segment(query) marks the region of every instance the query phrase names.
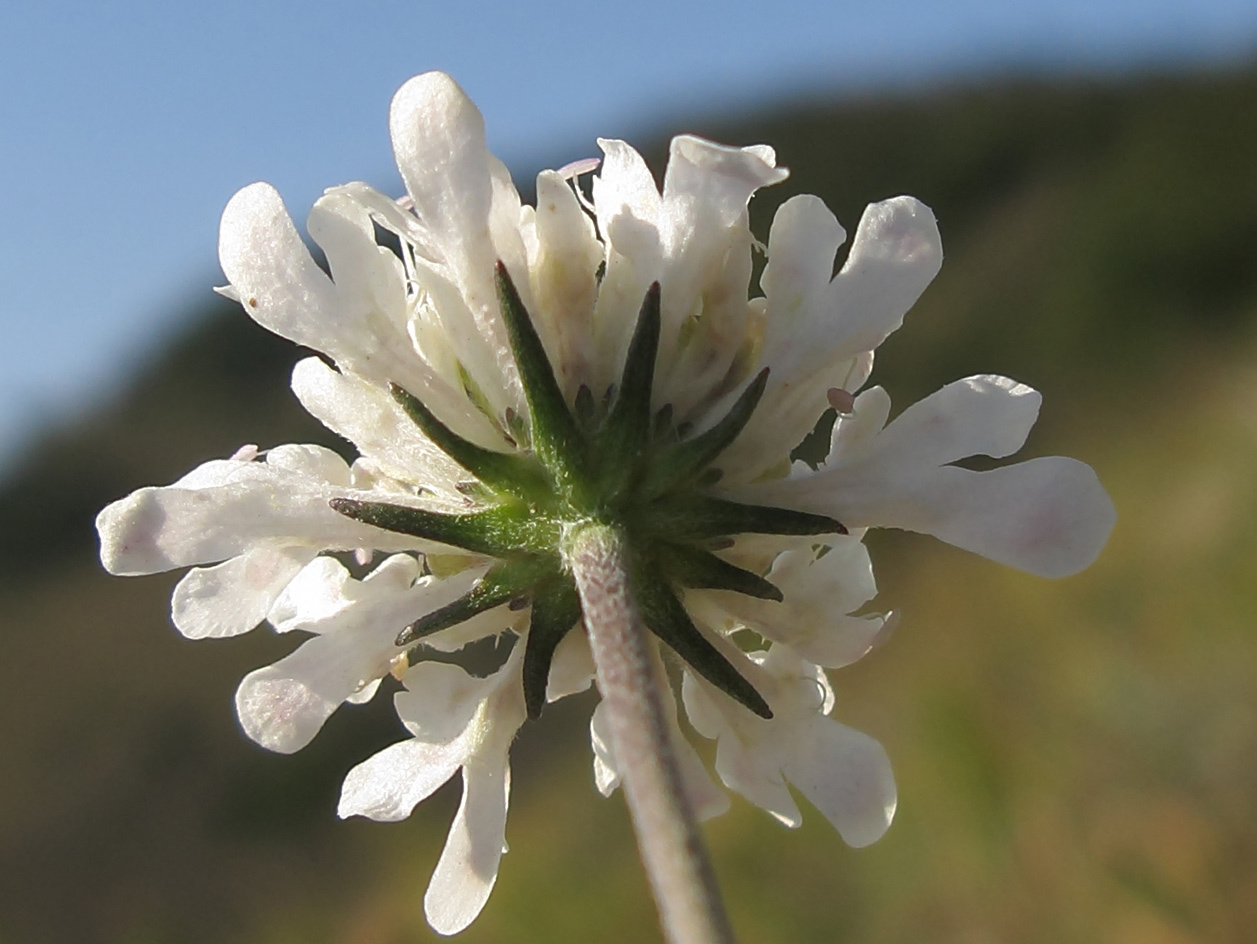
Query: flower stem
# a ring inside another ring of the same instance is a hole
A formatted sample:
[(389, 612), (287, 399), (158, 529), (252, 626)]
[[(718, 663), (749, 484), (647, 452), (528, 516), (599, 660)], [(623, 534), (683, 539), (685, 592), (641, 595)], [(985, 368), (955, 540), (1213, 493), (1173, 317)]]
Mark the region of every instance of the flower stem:
[(578, 589), (596, 667), (598, 686), (610, 720), (614, 749), (643, 862), (650, 881), (666, 939), (672, 944), (733, 944), (734, 939), (693, 809), (685, 790), (673, 745), (646, 630), (631, 593), (624, 536), (612, 526), (589, 523), (570, 536), (564, 552)]

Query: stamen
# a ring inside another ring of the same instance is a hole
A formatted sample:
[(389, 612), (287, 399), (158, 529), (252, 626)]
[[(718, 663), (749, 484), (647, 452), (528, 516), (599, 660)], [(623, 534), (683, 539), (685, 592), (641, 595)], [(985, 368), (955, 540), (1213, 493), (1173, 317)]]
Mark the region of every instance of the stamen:
[(558, 169), (556, 173), (565, 180), (570, 180), (585, 174), (591, 173), (600, 166), (601, 158), (595, 157), (590, 157), (573, 161)]
[(850, 415), (853, 411), (855, 398), (851, 393), (843, 389), (834, 387), (827, 390), (827, 399), (831, 407), (835, 409), (840, 415)]

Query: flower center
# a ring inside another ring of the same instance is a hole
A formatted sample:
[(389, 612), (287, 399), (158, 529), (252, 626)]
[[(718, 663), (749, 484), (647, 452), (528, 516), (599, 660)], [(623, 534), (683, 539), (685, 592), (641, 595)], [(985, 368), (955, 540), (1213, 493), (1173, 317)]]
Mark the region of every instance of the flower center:
[(464, 597), (417, 620), (401, 632), (396, 643), (403, 647), (494, 607), (532, 605), (522, 673), (528, 716), (536, 718), (543, 707), (550, 666), (557, 643), (580, 622), (580, 602), (566, 562), (566, 536), (585, 523), (598, 522), (622, 532), (628, 549), (631, 589), (648, 628), (701, 675), (760, 716), (772, 717), (767, 703), (693, 623), (678, 594), (685, 589), (721, 589), (779, 601), (783, 594), (761, 575), (736, 566), (714, 553), (739, 534), (815, 535), (846, 532), (833, 518), (791, 510), (739, 503), (711, 494), (721, 474), (712, 464), (743, 430), (765, 391), (767, 368), (753, 379), (723, 418), (695, 436), (683, 438), (668, 407), (652, 413), (651, 399), (660, 332), (660, 289), (657, 282), (645, 295), (618, 385), (599, 403), (585, 387), (568, 406), (540, 339), (502, 262), (496, 270), (500, 306), (531, 417), (531, 451), (509, 454), (486, 449), (456, 435), (411, 393), (393, 384), (392, 393), (423, 433), (472, 475), (480, 507), (464, 514), (444, 514), (407, 506), (339, 498), (330, 503), (336, 511), (363, 522), (495, 558), (488, 571)]

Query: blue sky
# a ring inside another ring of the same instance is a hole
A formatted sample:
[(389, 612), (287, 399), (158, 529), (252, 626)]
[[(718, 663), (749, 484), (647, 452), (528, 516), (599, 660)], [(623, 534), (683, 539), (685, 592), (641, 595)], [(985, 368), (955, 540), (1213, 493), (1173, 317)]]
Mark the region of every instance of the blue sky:
[(556, 165), (594, 153), (594, 135), (643, 136), (662, 113), (763, 103), (791, 93), (823, 91), (852, 94), (982, 75), (1010, 67), (1040, 71), (1122, 70), (1166, 63), (1243, 59), (1257, 51), (1257, 4), (1249, 0), (1065, 0), (1039, 5), (1011, 0), (843, 2), (779, 0), (772, 5), (734, 0), (636, 0), (630, 4), (555, 4), (513, 0), (305, 2), (164, 2), (65, 3), (6, 0), (0, 7), (0, 173), (8, 182), (0, 218), (0, 322), (6, 355), (0, 377), (0, 471), (12, 463), (34, 431), (69, 416), (76, 402), (96, 402), (159, 346), (218, 281), (215, 235), (220, 211), (235, 189), (260, 178), (276, 184), (298, 221), (325, 186), (361, 178), (399, 193), (387, 135), (387, 108), (393, 92), (408, 76), (437, 67), (453, 74), (486, 114), (491, 146), (511, 165)]

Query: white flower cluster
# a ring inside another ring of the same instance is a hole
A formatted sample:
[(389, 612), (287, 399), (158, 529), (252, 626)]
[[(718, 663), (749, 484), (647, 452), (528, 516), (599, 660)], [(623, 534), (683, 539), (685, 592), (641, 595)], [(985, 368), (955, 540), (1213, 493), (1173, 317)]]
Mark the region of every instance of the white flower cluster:
[[(855, 615), (876, 593), (862, 529), (879, 526), (919, 531), (1037, 575), (1060, 576), (1085, 568), (1101, 549), (1114, 520), (1113, 508), (1089, 466), (1057, 456), (976, 472), (952, 464), (971, 456), (1006, 457), (1020, 448), (1037, 415), (1039, 394), (1002, 376), (976, 376), (949, 385), (888, 421), (890, 401), (881, 387), (863, 389), (878, 347), (940, 269), (941, 246), (932, 212), (913, 198), (897, 197), (867, 208), (839, 274), (832, 269), (846, 233), (818, 197), (798, 196), (782, 205), (772, 224), (759, 297), (748, 299), (753, 247), (746, 207), (755, 190), (786, 178), (769, 147), (728, 148), (690, 136), (674, 138), (661, 193), (639, 154), (621, 140), (599, 140), (604, 155), (589, 197), (562, 171), (537, 176), (537, 207), (523, 206), (506, 169), (486, 148), (482, 116), (450, 77), (432, 72), (409, 81), (393, 100), (390, 131), (409, 199), (396, 202), (360, 183), (329, 189), (308, 215), (307, 232), (326, 254), (330, 277), (313, 261), (273, 187), (259, 182), (237, 193), (223, 213), (219, 255), (233, 295), (260, 325), (325, 355), (298, 362), (291, 385), (307, 410), (358, 449), (352, 466), (321, 446), (289, 445), (206, 463), (167, 487), (142, 489), (106, 508), (97, 519), (106, 569), (130, 576), (192, 566), (172, 596), (173, 623), (189, 638), (236, 636), (261, 624), (309, 635), (289, 656), (245, 676), (235, 699), (243, 729), (259, 743), (282, 753), (303, 748), (340, 704), (371, 699), (385, 674), (402, 680), (395, 707), (411, 736), (351, 770), (338, 812), (397, 821), (458, 772), (463, 799), (425, 900), (429, 921), (442, 934), (460, 931), (479, 913), (497, 877), (510, 788), (508, 750), (527, 714), (521, 680), (522, 644), (487, 678), (449, 664), (411, 660), (396, 640), (402, 627), (466, 595), (492, 564), (491, 558), (377, 527), (341, 514), (328, 503), (344, 497), (457, 514), (476, 506), (467, 473), (414, 424), (388, 387), (403, 386), (462, 438), (497, 452), (523, 451), (529, 413), (493, 286), (495, 263), (502, 259), (531, 315), (569, 405), (591, 391), (599, 399), (618, 379), (644, 293), (659, 282), (661, 328), (652, 400), (680, 429), (701, 432), (726, 412), (753, 375), (769, 367), (764, 394), (744, 430), (722, 455), (714, 496), (831, 516), (851, 532), (822, 538), (745, 535), (716, 550), (722, 559), (768, 579), (781, 601), (714, 589), (684, 589), (684, 607), (702, 633), (771, 705), (772, 718), (760, 718), (685, 666), (680, 699), (695, 731), (716, 741), (718, 779), (790, 826), (801, 821), (790, 785), (815, 805), (853, 846), (874, 842), (889, 825), (897, 800), (890, 765), (878, 742), (831, 719), (835, 696), (824, 671), (859, 660), (888, 628), (884, 615)], [(423, 639), (423, 646), (450, 652), (487, 635), (529, 633), (526, 608), (503, 603)], [(588, 644), (578, 626), (558, 643), (547, 682), (549, 701), (589, 688), (594, 673)], [(673, 731), (696, 807), (706, 816), (729, 804), (677, 726)], [(789, 462), (789, 455), (831, 403), (840, 408), (828, 457), (817, 469)], [(609, 794), (620, 779), (601, 710), (591, 720), (596, 785)], [(748, 629), (763, 638), (762, 650), (747, 654), (729, 638)], [(358, 580), (342, 551), (372, 565)]]

